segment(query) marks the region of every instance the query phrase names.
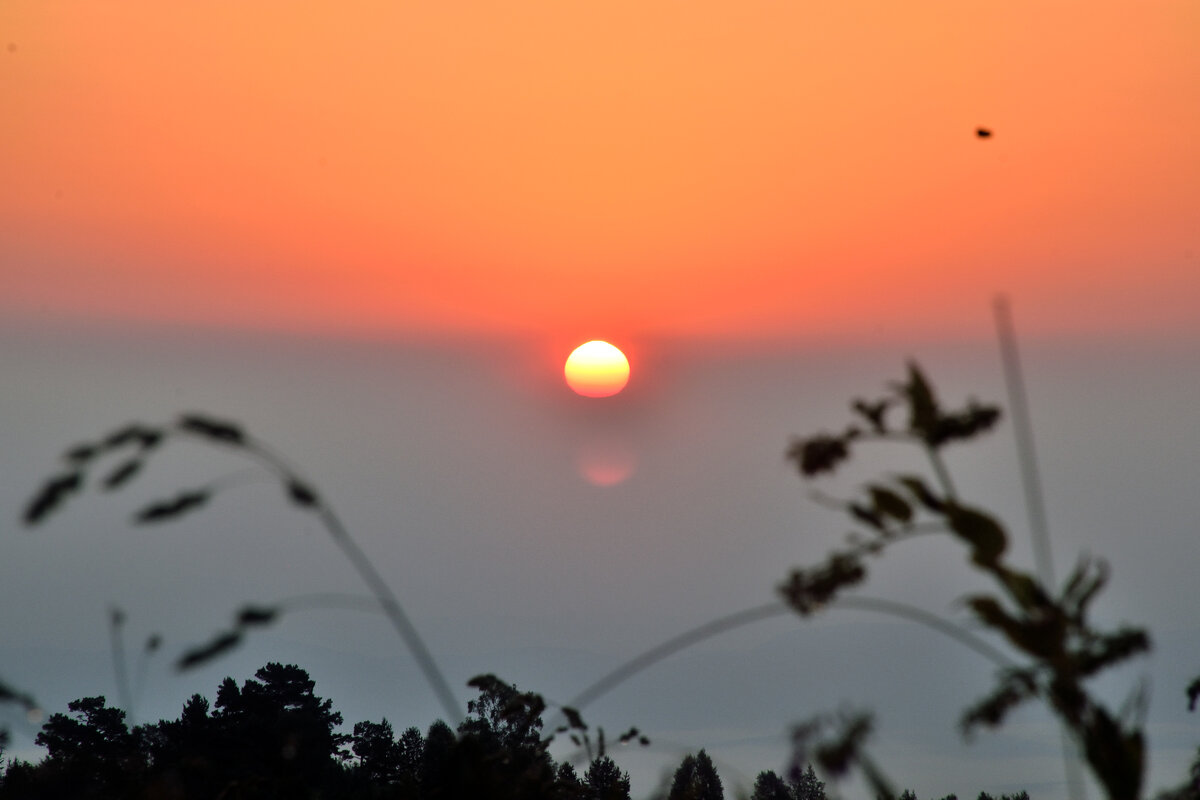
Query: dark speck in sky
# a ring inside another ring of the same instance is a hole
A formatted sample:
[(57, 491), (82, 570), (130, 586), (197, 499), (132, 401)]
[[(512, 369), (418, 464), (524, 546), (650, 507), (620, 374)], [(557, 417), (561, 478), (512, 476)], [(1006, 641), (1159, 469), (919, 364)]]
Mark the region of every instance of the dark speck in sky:
[(981, 139), (991, 138), (992, 134), (992, 130), (985, 128), (981, 127), (976, 129), (976, 136)]

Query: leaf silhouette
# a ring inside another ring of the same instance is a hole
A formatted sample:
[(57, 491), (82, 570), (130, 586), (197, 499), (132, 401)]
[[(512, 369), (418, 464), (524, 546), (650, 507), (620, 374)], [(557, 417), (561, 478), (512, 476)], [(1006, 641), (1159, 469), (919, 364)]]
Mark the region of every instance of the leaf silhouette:
[(210, 494), (207, 490), (196, 490), (198, 491), (185, 492), (170, 500), (162, 501), (149, 505), (138, 512), (133, 520), (138, 523), (146, 523), (167, 521), (197, 508), (205, 504), (209, 498)]
[(910, 430), (932, 445), (932, 439), (939, 417), (938, 405), (932, 389), (916, 362), (909, 362), (909, 381), (903, 388), (910, 405)]
[(1050, 606), (1050, 600), (1038, 581), (1029, 575), (997, 564), (993, 571), (996, 577), (1006, 589), (1009, 597), (1028, 613), (1044, 613)]
[(102, 484), (103, 488), (110, 491), (121, 487), (134, 477), (141, 470), (143, 463), (140, 458), (134, 458), (126, 461), (119, 466), (108, 475), (104, 480)]
[(179, 670), (189, 669), (200, 665), (235, 647), (239, 644), (242, 637), (240, 633), (231, 631), (220, 634), (208, 644), (189, 650), (182, 655), (176, 665)]
[(82, 474), (78, 472), (70, 472), (53, 477), (48, 480), (27, 507), (24, 516), (24, 520), (27, 525), (34, 525), (38, 524), (61, 505), (69, 494), (79, 490), (82, 485)]
[(484, 694), (491, 694), (506, 695), (510, 686), (493, 674), (488, 673), (478, 675), (473, 677), (466, 683), (469, 687), (477, 689)]
[(871, 486), (869, 489), (874, 509), (877, 514), (894, 518), (905, 523), (910, 522), (914, 514), (910, 504), (892, 490), (879, 486)]
[(573, 707), (567, 706), (563, 706), (561, 712), (567, 720), (570, 728), (582, 730), (587, 730), (587, 726), (584, 722), (579, 711)]
[(919, 475), (899, 475), (896, 480), (907, 489), (914, 499), (929, 511), (940, 512), (944, 510), (945, 502), (935, 494)]
[(836, 596), (841, 589), (855, 585), (865, 580), (867, 574), (860, 557), (853, 553), (833, 553), (824, 565), (807, 569), (795, 569), (779, 590), (787, 603), (802, 615), (808, 615), (818, 610)]
[(63, 454), (63, 459), (71, 463), (76, 464), (81, 466), (98, 454), (99, 448), (94, 445), (85, 443), (74, 446)]
[(1013, 669), (1005, 672), (1000, 679), (1000, 685), (984, 698), (965, 711), (960, 723), (960, 728), (965, 735), (980, 725), (993, 728), (1000, 725), (1011, 710), (1037, 695), (1037, 685), (1034, 671), (1026, 669)]
[(984, 567), (996, 567), (999, 558), (1007, 548), (1007, 537), (1004, 531), (992, 517), (978, 510), (956, 504), (949, 504), (946, 508), (947, 521), (954, 533), (973, 548), (972, 561)]
[(241, 429), (236, 424), (224, 421), (215, 420), (198, 414), (188, 414), (181, 417), (179, 421), (179, 427), (184, 430), (225, 444), (241, 446), (245, 443), (245, 436)]
[(1087, 648), (1077, 656), (1077, 669), (1082, 676), (1090, 676), (1104, 668), (1150, 650), (1151, 644), (1149, 637), (1143, 629), (1125, 627), (1113, 633), (1094, 637)]
[(851, 503), (848, 507), (850, 514), (859, 521), (873, 528), (882, 532), (886, 532), (886, 527), (881, 516), (873, 509), (867, 508), (857, 503)]
[(315, 491), (308, 485), (295, 478), (289, 478), (287, 482), (287, 488), (289, 497), (296, 505), (306, 508), (310, 508), (318, 505), (319, 501)]
[(811, 477), (823, 472), (833, 472), (839, 463), (847, 458), (849, 454), (845, 439), (827, 435), (820, 435), (807, 439), (795, 439), (788, 449), (786, 457), (794, 462), (804, 477)]
[(972, 401), (966, 409), (960, 412), (939, 416), (927, 440), (934, 446), (941, 446), (951, 441), (969, 439), (992, 428), (1000, 418), (999, 408), (992, 406), (982, 406)]
[(886, 433), (886, 425), (885, 414), (892, 403), (887, 399), (872, 403), (857, 398), (852, 405), (852, 409), (866, 419), (870, 424), (874, 433)]
[(141, 435), (141, 426), (136, 424), (131, 424), (118, 429), (107, 436), (103, 441), (103, 446), (108, 449), (119, 447), (136, 441), (140, 441)]
[[(115, 449), (130, 444), (139, 444), (144, 450), (155, 446), (161, 441), (162, 433), (157, 429), (134, 423), (121, 428), (108, 435), (103, 441), (101, 447), (103, 449)], [(98, 451), (88, 455), (98, 454)]]
[(1060, 654), (1063, 629), (1053, 618), (1029, 621), (1017, 618), (1008, 613), (994, 597), (980, 595), (967, 598), (966, 603), (984, 624), (1001, 632), (1016, 648), (1038, 659), (1050, 659)]
[(278, 615), (278, 608), (266, 607), (246, 606), (239, 611), (237, 618), (237, 625), (240, 627), (247, 627), (259, 625), (266, 625), (272, 623)]

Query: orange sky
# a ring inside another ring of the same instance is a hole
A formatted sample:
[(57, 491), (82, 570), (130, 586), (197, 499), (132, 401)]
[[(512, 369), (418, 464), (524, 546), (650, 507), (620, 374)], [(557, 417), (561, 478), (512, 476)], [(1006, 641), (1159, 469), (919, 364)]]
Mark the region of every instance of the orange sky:
[[(0, 313), (9, 318), (139, 320), (310, 330), (521, 330), (574, 336), (844, 334), (867, 331), (945, 336), (988, 327), (988, 302), (997, 290), (1011, 294), (1026, 329), (1052, 334), (1188, 334), (1200, 331), (1200, 11), (1195, 0), (962, 2), (693, 0), (377, 2), (60, 2), (4, 0), (0, 13)], [(972, 135), (979, 124), (996, 131), (987, 142)]]

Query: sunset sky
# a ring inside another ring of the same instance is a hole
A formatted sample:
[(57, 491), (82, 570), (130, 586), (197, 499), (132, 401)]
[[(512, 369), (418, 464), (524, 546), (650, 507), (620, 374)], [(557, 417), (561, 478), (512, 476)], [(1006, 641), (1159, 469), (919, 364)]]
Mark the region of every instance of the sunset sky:
[[(35, 535), (19, 525), (20, 510), (63, 448), (135, 418), (158, 422), (192, 409), (239, 420), (306, 466), (393, 583), (464, 697), (469, 676), (490, 670), (559, 701), (642, 649), (714, 617), (767, 601), (790, 565), (814, 562), (838, 542), (846, 524), (812, 502), (781, 457), (790, 436), (842, 425), (846, 400), (880, 390), (918, 356), (950, 398), (1005, 400), (990, 311), (995, 295), (1011, 298), (1026, 359), (1060, 573), (1084, 551), (1112, 559), (1115, 577), (1101, 609), (1105, 622), (1146, 622), (1156, 629), (1156, 655), (1103, 686), (1117, 702), (1144, 672), (1153, 681), (1151, 790), (1178, 779), (1200, 740), (1200, 726), (1183, 711), (1182, 688), (1200, 669), (1200, 628), (1194, 612), (1200, 374), (1200, 5), (1193, 0), (945, 2), (706, 0), (375, 2), (0, 1), (0, 367), (0, 679), (30, 690), (52, 711), (85, 694), (113, 694), (106, 609), (125, 607), (132, 632), (165, 631), (171, 656), (222, 626), (237, 603), (312, 592), (362, 592), (327, 540), (263, 487), (248, 487), (178, 528), (151, 532), (126, 525), (132, 500), (91, 497)], [(1065, 799), (1057, 730), (1034, 711), (968, 746), (953, 731), (958, 711), (989, 688), (989, 671), (926, 632), (845, 612), (811, 624), (785, 618), (698, 649), (597, 703), (593, 717), (611, 729), (637, 723), (661, 745), (652, 755), (621, 754), (641, 797), (684, 750), (707, 746), (730, 781), (782, 765), (790, 723), (848, 700), (880, 710), (879, 758), (923, 797), (1028, 789), (1037, 800)], [(208, 670), (179, 676), (162, 660), (146, 672), (139, 716), (176, 715), (184, 698), (275, 659), (300, 662), (351, 722), (386, 715), (399, 727), (426, 725), (441, 712), (411, 661), (376, 617), (322, 611), (290, 619)], [(869, 588), (953, 616), (970, 584), (959, 552), (944, 542), (899, 558)], [(953, 464), (982, 505), (997, 508), (1020, 536), (1015, 558), (1029, 560), (1010, 426)], [(632, 366), (628, 388), (608, 400), (577, 397), (562, 382), (562, 363), (575, 345), (601, 337), (622, 346)], [(218, 458), (182, 452), (136, 491), (171, 491), (233, 468)], [(3, 715), (27, 754), (36, 730)]]
[(977, 320), (982, 300), (999, 290), (1020, 297), (1031, 330), (1057, 333), (1195, 331), (1194, 298), (1200, 291), (1200, 165), (1194, 138), (1200, 126), (1200, 8), (1187, 0), (1128, 2), (692, 2), (328, 3), (51, 3), (11, 0), (0, 11), (0, 89), (6, 120), (0, 131), (3, 309), (7, 315), (96, 320), (149, 320), (308, 331), (515, 330), (572, 335), (601, 326), (612, 336), (842, 332), (868, 328), (959, 335)]

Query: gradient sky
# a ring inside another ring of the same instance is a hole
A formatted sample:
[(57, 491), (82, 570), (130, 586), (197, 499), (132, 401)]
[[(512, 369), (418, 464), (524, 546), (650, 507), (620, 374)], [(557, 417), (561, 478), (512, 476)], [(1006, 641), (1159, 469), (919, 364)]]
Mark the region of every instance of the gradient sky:
[[(167, 632), (169, 654), (210, 635), (239, 603), (315, 591), (362, 591), (328, 542), (263, 487), (240, 490), (194, 521), (160, 533), (128, 528), (125, 500), (90, 500), (34, 536), (19, 527), (17, 514), (64, 446), (127, 422), (196, 409), (240, 420), (309, 469), (399, 591), (456, 685), (489, 670), (560, 701), (639, 650), (719, 615), (767, 601), (789, 565), (819, 560), (846, 526), (810, 501), (781, 458), (789, 436), (841, 425), (847, 399), (876, 390), (918, 355), (950, 397), (1004, 398), (988, 305), (998, 291), (1012, 298), (1026, 353), (1060, 570), (1084, 551), (1110, 557), (1116, 570), (1100, 616), (1153, 626), (1156, 654), (1103, 688), (1117, 698), (1144, 673), (1152, 680), (1152, 790), (1177, 780), (1200, 738), (1181, 698), (1200, 661), (1194, 585), (1200, 322), (1200, 6), (1193, 2), (683, 2), (200, 3), (3, 1), (0, 13), (0, 436), (0, 675), (57, 711), (76, 696), (114, 693), (104, 621), (110, 604), (127, 608), (132, 634)], [(785, 618), (701, 647), (598, 702), (589, 720), (646, 728), (659, 745), (652, 754), (620, 754), (642, 796), (686, 748), (709, 747), (728, 782), (782, 765), (790, 722), (850, 700), (880, 710), (879, 760), (921, 796), (1027, 789), (1040, 800), (1064, 797), (1056, 729), (1035, 712), (968, 747), (953, 732), (958, 710), (985, 692), (991, 677), (969, 653), (900, 624), (843, 612), (809, 625)], [(300, 662), (348, 718), (425, 725), (441, 712), (402, 648), (370, 614), (300, 613), (210, 669), (183, 677), (151, 664), (137, 705), (142, 718), (176, 714), (184, 698), (274, 659)], [(884, 569), (869, 589), (951, 615), (970, 584), (954, 547), (917, 547)], [(964, 482), (1020, 532), (1023, 517), (1009, 427), (956, 460)], [(574, 397), (559, 374), (571, 347), (598, 336), (623, 346), (633, 365), (629, 389), (608, 401)], [(202, 454), (182, 453), (138, 491), (170, 490), (232, 467)], [(5, 716), (27, 749), (34, 732)]]
[[(51, 3), (11, 0), (0, 11), (0, 90), (6, 121), (0, 132), (0, 233), (6, 313), (313, 330), (521, 329), (576, 336), (601, 326), (609, 335), (842, 331), (865, 326), (959, 335), (974, 324), (980, 299), (1000, 290), (1021, 297), (1030, 330), (1064, 332), (1195, 330), (1192, 300), (1200, 291), (1200, 164), (1193, 135), (1200, 126), (1200, 9), (1188, 0), (968, 3), (616, 2), (304, 3)], [(995, 131), (987, 142), (973, 136), (977, 125)]]

